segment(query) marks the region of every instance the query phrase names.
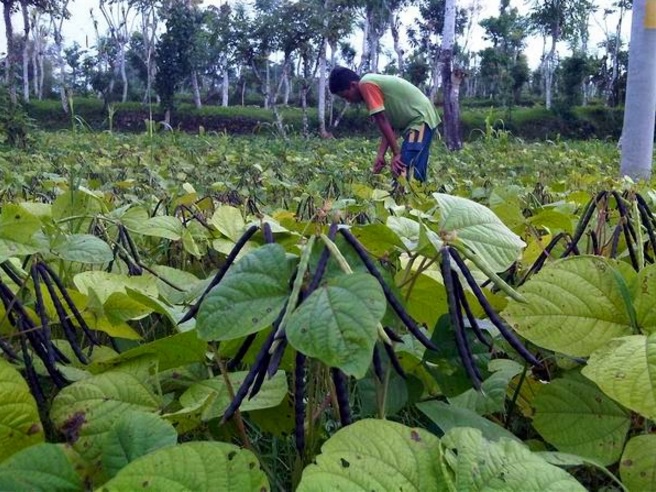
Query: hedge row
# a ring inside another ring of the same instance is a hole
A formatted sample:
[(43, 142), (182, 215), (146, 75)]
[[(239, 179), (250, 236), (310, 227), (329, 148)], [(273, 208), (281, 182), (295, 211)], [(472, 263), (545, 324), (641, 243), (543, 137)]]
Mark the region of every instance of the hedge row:
[[(500, 131), (506, 131), (517, 137), (529, 140), (555, 139), (559, 137), (571, 139), (618, 139), (621, 133), (623, 118), (623, 109), (600, 106), (587, 106), (558, 111), (537, 107), (528, 108), (518, 107), (511, 110), (499, 108), (488, 108), (462, 109), (462, 133), (466, 141), (496, 134)], [(28, 113), (39, 127), (48, 130), (58, 130), (84, 127), (94, 131), (109, 130), (127, 132), (145, 132), (149, 121), (158, 123), (164, 120), (163, 112), (156, 106), (150, 108), (136, 103), (114, 104), (109, 111), (100, 101), (91, 99), (75, 100), (72, 113), (68, 115), (63, 112), (58, 101), (36, 101), (29, 104)], [(226, 132), (232, 134), (249, 134), (269, 132), (276, 132), (273, 111), (257, 107), (232, 107), (226, 108), (211, 106), (198, 109), (188, 105), (182, 105), (172, 114), (171, 127), (186, 132)], [(335, 135), (374, 134), (376, 129), (368, 120), (366, 112), (362, 106), (350, 108), (343, 114), (337, 127), (331, 130)], [(286, 130), (293, 133), (302, 131), (303, 114), (299, 108), (280, 108)], [(315, 134), (318, 128), (316, 109), (308, 109), (309, 130)], [(156, 128), (162, 129), (163, 125), (156, 124)]]

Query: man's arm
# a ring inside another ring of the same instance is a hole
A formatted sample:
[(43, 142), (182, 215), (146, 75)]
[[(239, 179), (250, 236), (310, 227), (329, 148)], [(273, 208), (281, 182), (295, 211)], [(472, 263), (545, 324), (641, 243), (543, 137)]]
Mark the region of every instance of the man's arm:
[(381, 153), (381, 149), (383, 152), (383, 162), (384, 160), (384, 154), (389, 147), (392, 150), (393, 156), (391, 163), (392, 171), (394, 175), (399, 175), (404, 171), (406, 166), (401, 159), (401, 151), (397, 141), (396, 135), (386, 115), (385, 111), (381, 111), (374, 114), (373, 117), (382, 135), (381, 145), (380, 145), (376, 163), (380, 163)]

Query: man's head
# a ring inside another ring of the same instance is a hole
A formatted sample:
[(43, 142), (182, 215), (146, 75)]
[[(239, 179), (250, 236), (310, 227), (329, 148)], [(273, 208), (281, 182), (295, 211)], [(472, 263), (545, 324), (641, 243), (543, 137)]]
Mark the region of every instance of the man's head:
[(359, 84), (360, 76), (353, 71), (347, 68), (338, 66), (333, 69), (329, 76), (329, 88), (330, 92), (352, 103), (356, 103), (362, 101), (362, 97), (359, 88)]

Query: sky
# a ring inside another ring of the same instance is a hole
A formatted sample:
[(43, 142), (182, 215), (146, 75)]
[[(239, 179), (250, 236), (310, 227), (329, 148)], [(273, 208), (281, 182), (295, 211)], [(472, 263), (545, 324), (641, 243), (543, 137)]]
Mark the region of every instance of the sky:
[[(64, 24), (64, 45), (69, 45), (76, 41), (83, 47), (89, 47), (95, 43), (95, 35), (89, 11), (93, 9), (97, 19), (102, 19), (98, 7), (97, 0), (71, 0), (69, 9), (73, 17)], [(615, 32), (616, 17), (603, 18), (602, 12), (604, 7), (609, 7), (613, 0), (598, 0), (594, 2), (600, 7), (599, 12), (593, 15), (590, 21), (590, 29), (591, 37), (589, 45), (592, 52), (599, 42), (604, 39), (604, 32)], [(497, 16), (499, 2), (492, 0), (478, 0), (481, 9), (470, 36), (469, 50), (479, 50), (490, 45), (483, 40), (483, 30), (478, 25), (478, 21), (488, 17)], [(528, 41), (526, 51), (530, 65), (533, 69), (538, 65), (543, 49), (543, 43), (541, 39), (534, 38)], [(521, 0), (511, 0), (511, 6), (519, 9), (520, 13), (527, 13), (529, 1)], [(628, 41), (631, 17), (630, 12), (625, 14), (623, 34), (624, 40)], [(416, 17), (416, 11), (408, 11), (403, 20), (404, 27), (410, 25)], [(4, 24), (0, 23), (0, 51), (4, 52), (6, 48)], [(387, 34), (383, 39), (383, 49), (392, 52), (391, 36)], [(202, 7), (224, 4), (226, 0), (204, 0)], [(21, 28), (22, 22), (21, 17), (14, 17), (14, 30), (18, 32)], [(356, 35), (352, 40), (354, 46), (359, 52), (361, 48), (361, 40)], [(566, 45), (561, 43), (559, 47), (559, 55), (567, 56), (567, 50)], [(477, 0), (460, 0), (457, 7), (464, 7)], [(383, 56), (381, 62), (381, 68), (386, 63)]]

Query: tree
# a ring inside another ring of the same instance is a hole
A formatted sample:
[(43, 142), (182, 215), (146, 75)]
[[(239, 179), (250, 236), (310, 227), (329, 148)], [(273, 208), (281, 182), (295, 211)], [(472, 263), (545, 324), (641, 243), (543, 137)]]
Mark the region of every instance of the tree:
[(445, 4), (444, 23), (442, 38), (441, 56), (442, 68), (442, 79), (444, 103), (444, 138), (448, 149), (453, 151), (462, 149), (462, 142), (460, 131), (459, 90), (463, 75), (462, 71), (453, 67), (453, 52), (455, 41), (456, 9), (456, 0), (446, 0)]
[(647, 3), (652, 0), (634, 0), (633, 5), (632, 23), (630, 44), (627, 89), (622, 137), (622, 146), (620, 172), (621, 176), (628, 176), (635, 180), (642, 179), (648, 180), (651, 176), (654, 142), (654, 130), (656, 110), (656, 52), (656, 20), (652, 9), (650, 17), (647, 13)]
[(551, 39), (550, 49), (543, 58), (541, 69), (544, 77), (545, 93), (545, 104), (548, 109), (552, 107), (554, 73), (556, 69), (557, 55), (557, 43), (562, 40), (580, 39), (582, 35), (580, 31), (582, 17), (587, 19), (587, 14), (592, 10), (593, 6), (589, 0), (532, 0), (533, 6), (529, 18), (531, 24), (535, 31)]
[(194, 69), (193, 62), (195, 58), (194, 50), (197, 48), (195, 40), (199, 23), (195, 12), (187, 8), (187, 6), (175, 3), (167, 12), (166, 23), (166, 31), (161, 37), (156, 49), (157, 74), (155, 80), (155, 87), (160, 99), (160, 103), (166, 114), (165, 120), (169, 124), (171, 111), (174, 107), (174, 97), (177, 89)]

